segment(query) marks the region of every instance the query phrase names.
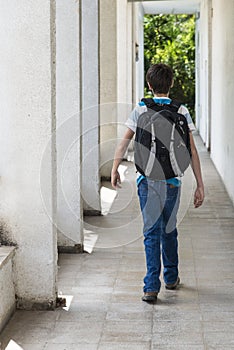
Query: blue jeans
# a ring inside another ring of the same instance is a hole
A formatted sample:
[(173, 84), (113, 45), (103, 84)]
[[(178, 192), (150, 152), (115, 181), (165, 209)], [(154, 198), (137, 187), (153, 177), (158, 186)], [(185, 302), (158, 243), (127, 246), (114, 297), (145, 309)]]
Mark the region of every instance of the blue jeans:
[(143, 219), (144, 225), (143, 229), (147, 271), (144, 281), (144, 292), (160, 291), (161, 284), (160, 280), (161, 266), (161, 252), (164, 270), (163, 271), (164, 282), (167, 284), (172, 284), (177, 281), (178, 273), (178, 243), (177, 238), (178, 234), (176, 226), (180, 197), (180, 187), (175, 187), (162, 181), (155, 181), (145, 178), (138, 184), (138, 193)]

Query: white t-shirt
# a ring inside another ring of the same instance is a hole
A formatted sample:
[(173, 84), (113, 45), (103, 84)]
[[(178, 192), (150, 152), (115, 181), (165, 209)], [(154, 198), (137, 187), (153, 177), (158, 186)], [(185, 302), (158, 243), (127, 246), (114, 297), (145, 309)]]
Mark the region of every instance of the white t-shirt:
[[(143, 113), (147, 111), (147, 107), (146, 106), (143, 102), (139, 102), (131, 113), (126, 122), (125, 125), (133, 131), (136, 132), (137, 122), (139, 116)], [(187, 108), (183, 105), (181, 105), (178, 111), (178, 113), (182, 114), (186, 117), (190, 131), (195, 131), (196, 129), (189, 112)], [(169, 104), (171, 101), (171, 99), (167, 97), (162, 97), (158, 98), (154, 98), (155, 103), (160, 103)]]

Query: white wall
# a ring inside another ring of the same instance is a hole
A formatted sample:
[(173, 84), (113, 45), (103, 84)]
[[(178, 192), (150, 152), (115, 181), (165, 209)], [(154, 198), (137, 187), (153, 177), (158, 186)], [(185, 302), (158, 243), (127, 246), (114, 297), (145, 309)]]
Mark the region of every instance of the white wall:
[(234, 202), (234, 188), (233, 184), (234, 162), (234, 141), (233, 132), (234, 128), (233, 107), (234, 85), (234, 75), (233, 71), (234, 63), (234, 25), (234, 2), (231, 0), (223, 0), (222, 2), (218, 0), (213, 0), (213, 19), (212, 28), (213, 32), (212, 49), (212, 112), (211, 135), (211, 156), (214, 163), (222, 178), (230, 196)]
[(73, 246), (78, 244), (82, 245), (83, 236), (82, 217), (82, 207), (80, 191), (80, 187), (81, 178), (80, 173), (81, 145), (81, 130), (80, 125), (81, 121), (80, 108), (80, 56), (79, 29), (79, 1), (73, 0), (57, 0), (56, 5), (56, 55), (57, 59), (56, 72), (56, 83), (57, 135), (58, 177), (58, 211), (57, 215), (58, 235), (58, 245), (61, 247)]
[[(10, 238), (18, 244), (15, 259), (15, 283), (18, 306), (31, 307), (34, 302), (40, 307), (50, 307), (54, 304), (56, 296), (57, 254), (56, 247), (57, 241), (54, 225), (56, 210), (56, 172), (55, 139), (51, 142), (43, 164), (41, 162), (46, 146), (51, 139), (52, 131), (55, 127), (55, 49), (54, 45), (55, 23), (54, 17), (55, 13), (54, 1), (44, 0), (37, 2), (31, 0), (11, 1), (1, 0), (0, 5), (0, 48), (1, 54), (0, 77), (0, 118), (1, 128), (0, 147), (1, 151), (0, 164), (0, 172), (1, 176), (0, 193), (1, 200), (0, 217)], [(41, 196), (41, 189), (46, 181), (48, 201), (46, 211)]]
[(144, 12), (142, 4), (136, 4), (136, 11), (138, 15), (136, 16), (135, 39), (137, 42), (139, 46), (139, 59), (136, 63), (135, 61), (136, 77), (136, 89), (134, 98), (135, 102), (139, 102), (144, 95), (144, 84), (145, 80), (144, 71)]
[(82, 109), (82, 175), (82, 197), (84, 200), (84, 209), (86, 214), (98, 214), (101, 212), (100, 201), (100, 178), (99, 169), (100, 163), (99, 136), (99, 46), (99, 0), (82, 0), (81, 29), (82, 56), (81, 63), (82, 67), (81, 71), (82, 97), (81, 105)]
[(207, 148), (210, 148), (210, 129), (211, 121), (210, 123), (211, 115), (211, 74), (212, 58), (211, 54), (212, 50), (211, 33), (211, 0), (201, 1), (200, 13), (200, 17), (197, 23), (197, 55), (198, 59), (197, 66), (197, 78), (199, 78), (199, 81), (197, 81), (197, 88), (196, 92), (198, 96), (196, 100), (196, 123), (200, 134)]
[[(130, 3), (125, 0), (119, 0), (117, 3), (116, 13), (117, 19), (116, 17), (117, 34), (116, 32), (117, 48), (117, 99), (119, 103), (132, 103), (132, 44), (132, 8), (133, 4)], [(122, 121), (125, 121), (124, 116), (122, 116)]]
[(13, 277), (12, 261), (14, 253), (14, 247), (8, 247), (0, 246), (0, 290), (1, 296), (0, 311), (0, 333), (14, 312), (15, 310), (15, 291)]
[(118, 141), (122, 138), (123, 134), (126, 129), (125, 124), (127, 118), (132, 108), (132, 91), (133, 55), (133, 47), (135, 44), (132, 39), (133, 12), (132, 7), (133, 9), (134, 4), (130, 3), (125, 0), (121, 0), (117, 2), (117, 69), (117, 116), (116, 115)]
[[(102, 0), (100, 10), (100, 102), (101, 130), (101, 165), (103, 165), (101, 171), (102, 176), (110, 177), (111, 169), (115, 148), (126, 128), (124, 124), (128, 116), (132, 109), (132, 104), (135, 104), (139, 92), (142, 88), (142, 76), (143, 34), (143, 29), (140, 22), (142, 19), (140, 11), (138, 16), (138, 8), (142, 9), (141, 5), (130, 2), (126, 0), (112, 1), (108, 1)], [(135, 60), (135, 44), (139, 44), (139, 51), (140, 59), (137, 63)]]
[(116, 144), (117, 133), (117, 129), (116, 125), (117, 121), (117, 80), (118, 82), (117, 73), (117, 4), (116, 0), (100, 0), (100, 26), (99, 30), (100, 34), (100, 110), (100, 154), (101, 158), (100, 162), (101, 170), (100, 168), (101, 176), (110, 178), (110, 176), (112, 161)]

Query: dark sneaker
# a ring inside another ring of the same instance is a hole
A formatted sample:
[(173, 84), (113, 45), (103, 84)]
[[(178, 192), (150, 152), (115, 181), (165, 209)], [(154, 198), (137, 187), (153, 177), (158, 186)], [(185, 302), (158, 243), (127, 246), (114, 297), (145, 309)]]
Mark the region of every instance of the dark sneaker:
[(178, 277), (175, 283), (171, 284), (167, 284), (166, 283), (165, 288), (169, 290), (173, 290), (176, 289), (180, 282), (180, 278)]
[(158, 292), (145, 292), (142, 298), (142, 301), (149, 302), (156, 302), (157, 300)]

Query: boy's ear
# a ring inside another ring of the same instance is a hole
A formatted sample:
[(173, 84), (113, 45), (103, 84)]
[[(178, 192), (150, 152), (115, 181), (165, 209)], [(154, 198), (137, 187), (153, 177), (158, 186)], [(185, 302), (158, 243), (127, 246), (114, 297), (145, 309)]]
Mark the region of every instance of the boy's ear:
[(150, 84), (149, 83), (148, 81), (147, 83), (150, 90), (153, 90)]
[(172, 81), (171, 88), (174, 86), (174, 78)]

